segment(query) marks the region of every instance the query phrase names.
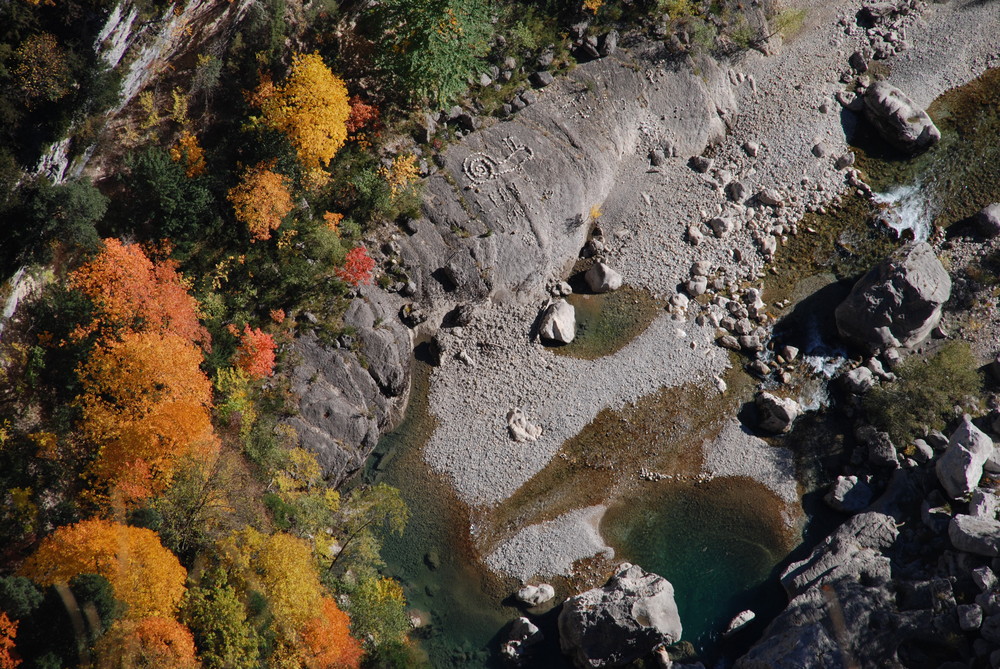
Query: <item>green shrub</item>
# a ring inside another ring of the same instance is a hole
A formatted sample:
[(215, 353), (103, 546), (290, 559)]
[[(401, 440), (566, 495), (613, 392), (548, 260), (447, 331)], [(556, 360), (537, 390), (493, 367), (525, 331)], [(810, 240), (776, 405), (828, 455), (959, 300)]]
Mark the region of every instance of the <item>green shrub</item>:
[(210, 218), (213, 199), (203, 177), (188, 178), (183, 163), (173, 161), (166, 150), (156, 147), (150, 147), (129, 157), (127, 163), (130, 174), (122, 179), (129, 190), (131, 219), (131, 225), (147, 225), (153, 238), (166, 237), (188, 239), (203, 235)]
[(871, 422), (888, 433), (897, 444), (902, 444), (918, 436), (923, 428), (943, 429), (954, 414), (954, 405), (965, 405), (970, 397), (978, 397), (982, 386), (982, 379), (978, 371), (976, 362), (966, 342), (953, 341), (946, 344), (932, 357), (924, 358), (914, 355), (903, 362), (897, 372), (897, 380), (869, 391), (864, 403)]
[(377, 62), (397, 94), (404, 96), (412, 103), (427, 101), (440, 109), (466, 89), (467, 79), (481, 71), (494, 30), (486, 3), (481, 0), (383, 0), (373, 9), (373, 39), (378, 42)]

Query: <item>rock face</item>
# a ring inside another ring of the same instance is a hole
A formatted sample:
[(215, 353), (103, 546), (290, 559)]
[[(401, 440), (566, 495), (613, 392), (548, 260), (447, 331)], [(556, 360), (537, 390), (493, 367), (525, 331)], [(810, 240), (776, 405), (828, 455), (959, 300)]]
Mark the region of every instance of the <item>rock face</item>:
[(616, 574), (601, 588), (596, 588), (571, 598), (564, 603), (558, 622), (562, 652), (571, 656), (576, 666), (582, 668), (623, 666), (647, 654), (660, 644), (672, 644), (681, 638), (682, 629), (675, 602), (673, 586), (660, 576), (643, 571), (640, 567), (624, 562)]
[[(301, 360), (292, 373), (292, 390), (299, 398), (299, 413), (287, 423), (296, 430), (301, 446), (315, 453), (325, 474), (335, 486), (360, 468), (383, 431), (391, 429), (401, 418), (408, 398), (411, 333), (394, 317), (399, 308), (393, 296), (373, 287), (364, 287), (360, 297), (354, 300), (343, 317), (344, 323), (355, 328), (353, 348), (335, 348), (322, 342), (313, 334), (297, 338), (294, 347)], [(364, 357), (366, 364), (362, 365), (358, 354)]]
[(984, 465), (993, 454), (994, 448), (992, 440), (975, 426), (967, 414), (960, 425), (951, 436), (947, 449), (935, 465), (938, 479), (950, 497), (955, 498), (964, 497), (974, 490), (982, 477)]
[(543, 311), (539, 325), (539, 335), (544, 339), (558, 343), (571, 343), (575, 337), (576, 331), (575, 308), (564, 300), (560, 299), (553, 302)]
[(897, 527), (892, 517), (876, 512), (867, 512), (853, 517), (816, 548), (808, 559), (790, 566), (781, 579), (791, 599), (786, 609), (773, 620), (760, 641), (735, 663), (734, 669), (826, 669), (832, 667), (894, 667), (911, 666), (900, 661), (901, 647), (912, 642), (925, 643), (927, 639), (940, 639), (945, 633), (958, 631), (958, 620), (954, 610), (954, 599), (948, 579), (897, 584), (890, 582), (890, 560), (882, 551), (892, 549), (898, 537)]
[(838, 330), (843, 338), (867, 350), (873, 351), (891, 347), (912, 347), (924, 340), (939, 322), (942, 304), (950, 297), (952, 281), (928, 243), (920, 242), (902, 247), (870, 271), (856, 283), (848, 297), (837, 308), (835, 313)]
[(910, 153), (914, 153), (924, 150), (937, 143), (941, 137), (940, 132), (925, 111), (916, 106), (902, 91), (884, 82), (877, 82), (868, 88), (864, 95), (864, 106), (866, 118), (876, 127), (882, 137), (897, 148)]
[(621, 287), (622, 283), (622, 278), (620, 273), (601, 262), (596, 262), (585, 274), (585, 280), (590, 290), (595, 293), (602, 293), (614, 291)]

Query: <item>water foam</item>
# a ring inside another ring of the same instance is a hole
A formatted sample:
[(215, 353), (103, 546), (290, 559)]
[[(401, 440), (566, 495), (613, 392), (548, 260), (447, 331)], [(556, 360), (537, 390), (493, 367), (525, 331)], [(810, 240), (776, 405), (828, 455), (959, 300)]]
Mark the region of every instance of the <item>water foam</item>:
[(930, 235), (933, 217), (927, 195), (924, 191), (920, 182), (912, 185), (897, 186), (885, 193), (873, 193), (873, 200), (877, 203), (885, 206), (882, 213), (882, 220), (900, 236), (906, 230), (911, 230), (916, 241), (926, 241)]

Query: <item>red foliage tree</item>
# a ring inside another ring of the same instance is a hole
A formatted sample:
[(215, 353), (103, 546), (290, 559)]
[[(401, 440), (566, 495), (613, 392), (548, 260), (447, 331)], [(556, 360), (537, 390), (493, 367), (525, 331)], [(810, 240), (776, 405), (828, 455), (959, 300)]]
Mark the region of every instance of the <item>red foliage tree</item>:
[(380, 113), (377, 107), (364, 103), (359, 96), (353, 96), (350, 100), (350, 114), (346, 123), (346, 128), (349, 135), (353, 136), (366, 127), (372, 131), (378, 131), (380, 124)]
[(247, 372), (253, 377), (260, 379), (273, 375), (275, 360), (275, 343), (273, 337), (257, 328), (251, 329), (247, 324), (242, 333), (235, 360), (236, 365)]
[(344, 266), (336, 270), (337, 276), (342, 280), (356, 286), (363, 284), (370, 284), (372, 280), (374, 270), (376, 263), (368, 254), (367, 249), (363, 246), (357, 246), (346, 254)]

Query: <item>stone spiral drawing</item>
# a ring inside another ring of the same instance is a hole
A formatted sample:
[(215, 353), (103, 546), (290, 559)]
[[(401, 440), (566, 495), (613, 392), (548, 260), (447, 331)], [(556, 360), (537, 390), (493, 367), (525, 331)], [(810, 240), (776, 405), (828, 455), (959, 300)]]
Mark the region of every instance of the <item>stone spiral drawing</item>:
[(509, 136), (502, 140), (508, 154), (501, 161), (485, 152), (476, 152), (469, 155), (463, 163), (463, 170), (466, 176), (474, 183), (481, 184), (513, 171), (534, 157), (533, 150), (517, 142), (515, 138)]

